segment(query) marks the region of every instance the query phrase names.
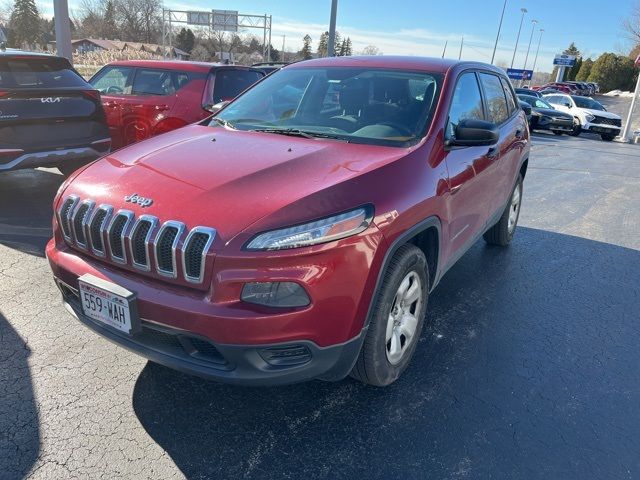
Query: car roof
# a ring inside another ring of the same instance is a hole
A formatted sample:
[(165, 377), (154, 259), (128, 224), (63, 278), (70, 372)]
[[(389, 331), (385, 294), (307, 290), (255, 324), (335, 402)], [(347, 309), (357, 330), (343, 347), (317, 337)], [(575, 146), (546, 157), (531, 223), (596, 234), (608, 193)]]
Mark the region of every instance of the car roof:
[(16, 56), (21, 57), (31, 57), (60, 58), (65, 58), (61, 57), (45, 52), (35, 52), (22, 50), (18, 49), (7, 48), (3, 50), (0, 48), (0, 57)]
[(480, 68), (494, 71), (496, 73), (506, 76), (505, 71), (491, 65), (479, 62), (459, 61), (460, 60), (413, 56), (402, 56), (372, 55), (370, 56), (357, 56), (329, 57), (307, 60), (288, 65), (284, 69), (315, 67), (334, 67), (338, 66), (342, 67), (359, 68), (365, 67), (376, 68), (386, 68), (402, 70), (406, 70), (421, 71), (433, 73), (446, 73), (452, 68), (461, 65), (468, 66), (471, 68)]
[(108, 64), (109, 65), (157, 68), (173, 70), (178, 70), (196, 72), (207, 72), (213, 69), (220, 68), (243, 69), (249, 69), (249, 67), (238, 65), (230, 65), (221, 63), (205, 62), (170, 60), (123, 60), (121, 61), (115, 61)]

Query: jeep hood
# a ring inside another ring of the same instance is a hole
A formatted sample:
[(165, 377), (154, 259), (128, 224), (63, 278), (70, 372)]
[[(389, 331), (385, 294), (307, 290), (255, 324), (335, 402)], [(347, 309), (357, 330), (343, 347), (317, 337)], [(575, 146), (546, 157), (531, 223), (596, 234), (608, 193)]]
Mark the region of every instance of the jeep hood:
[[(340, 184), (393, 161), (407, 154), (408, 149), (356, 144), (324, 139), (309, 139), (265, 133), (236, 131), (220, 128), (192, 125), (116, 151), (91, 165), (70, 182), (63, 196), (73, 193), (102, 203), (133, 211), (136, 215), (147, 214), (157, 216), (160, 221), (175, 220), (184, 222), (189, 228), (199, 225), (215, 227), (224, 240), (228, 240), (256, 221), (320, 190)], [(152, 200), (152, 204), (144, 207), (136, 203), (125, 202), (125, 198), (133, 194)]]

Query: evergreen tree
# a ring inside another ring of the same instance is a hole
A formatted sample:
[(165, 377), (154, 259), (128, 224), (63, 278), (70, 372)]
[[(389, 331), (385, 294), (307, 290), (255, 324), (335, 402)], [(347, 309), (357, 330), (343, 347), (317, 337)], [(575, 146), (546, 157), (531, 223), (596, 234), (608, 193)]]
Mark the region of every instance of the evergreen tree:
[(321, 34), (317, 50), (318, 57), (322, 58), (327, 56), (328, 42), (329, 31), (326, 31), (325, 32)]
[(105, 6), (103, 19), (102, 24), (102, 37), (105, 38), (115, 39), (118, 38), (118, 27), (116, 17), (116, 5), (114, 0), (107, 0)]
[(338, 48), (338, 44), (336, 44), (336, 56), (345, 56), (346, 50), (346, 38), (344, 41), (343, 39)]
[(580, 69), (574, 80), (583, 82), (588, 80), (590, 74), (593, 66), (594, 61), (588, 58), (582, 62)]
[(190, 54), (195, 44), (195, 35), (191, 29), (182, 28), (176, 36), (176, 47)]
[(622, 56), (611, 53), (604, 53), (594, 62), (589, 76), (588, 81), (600, 84), (601, 91), (605, 92), (617, 89), (629, 91), (633, 90), (637, 74), (637, 69), (635, 69), (633, 60), (626, 56)]
[(312, 54), (311, 47), (312, 38), (307, 34), (303, 39), (303, 47), (300, 53), (304, 60), (307, 60), (312, 58)]
[(582, 58), (580, 57), (578, 58), (577, 58), (576, 62), (573, 67), (571, 67), (566, 75), (566, 79), (570, 81), (575, 81), (577, 75), (580, 70), (583, 63)]
[(42, 41), (42, 36), (40, 16), (34, 0), (15, 0), (14, 7), (9, 21), (10, 31), (10, 44), (15, 47), (30, 46), (36, 45)]
[(347, 37), (345, 48), (345, 56), (349, 56), (353, 55), (353, 51), (352, 42), (350, 38), (351, 37)]

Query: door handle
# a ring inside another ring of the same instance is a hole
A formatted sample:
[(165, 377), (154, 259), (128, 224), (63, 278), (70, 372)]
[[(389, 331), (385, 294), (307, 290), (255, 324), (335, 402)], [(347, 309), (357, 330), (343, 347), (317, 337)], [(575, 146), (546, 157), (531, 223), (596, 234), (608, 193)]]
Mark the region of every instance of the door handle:
[(495, 159), (497, 156), (498, 158), (499, 150), (498, 146), (493, 146), (492, 148), (491, 146), (487, 152), (486, 157), (490, 159)]
[(517, 129), (515, 133), (515, 138), (519, 140), (523, 138), (524, 134), (524, 130), (520, 129)]

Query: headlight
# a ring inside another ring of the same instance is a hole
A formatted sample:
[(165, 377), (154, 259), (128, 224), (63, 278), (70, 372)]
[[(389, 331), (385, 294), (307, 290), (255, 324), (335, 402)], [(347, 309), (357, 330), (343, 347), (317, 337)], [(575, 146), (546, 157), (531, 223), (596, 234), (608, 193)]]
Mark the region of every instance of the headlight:
[(271, 231), (260, 234), (253, 238), (246, 246), (246, 250), (276, 250), (308, 246), (344, 238), (362, 232), (370, 225), (373, 215), (373, 208), (365, 206), (340, 214), (304, 224)]
[(593, 121), (596, 117), (594, 115), (587, 113), (585, 116), (586, 120), (589, 122)]

